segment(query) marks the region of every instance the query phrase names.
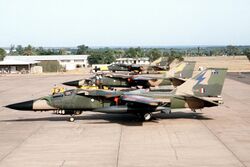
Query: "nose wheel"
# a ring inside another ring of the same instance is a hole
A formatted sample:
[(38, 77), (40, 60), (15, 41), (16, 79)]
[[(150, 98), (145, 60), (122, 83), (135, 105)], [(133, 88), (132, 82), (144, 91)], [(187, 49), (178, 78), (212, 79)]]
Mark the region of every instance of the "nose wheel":
[(75, 120), (75, 119), (72, 115), (69, 119), (69, 122), (74, 122)]

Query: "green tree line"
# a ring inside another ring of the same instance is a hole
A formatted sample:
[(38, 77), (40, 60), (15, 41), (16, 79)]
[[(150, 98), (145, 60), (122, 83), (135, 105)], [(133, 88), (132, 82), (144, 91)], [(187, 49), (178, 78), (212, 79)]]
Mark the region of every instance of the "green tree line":
[(0, 48), (0, 61), (3, 60), (4, 56), (5, 58), (6, 52), (4, 49)]
[[(148, 57), (152, 62), (160, 57), (168, 57), (171, 59), (176, 59), (183, 60), (183, 56), (218, 56), (225, 55), (229, 56), (236, 55), (246, 55), (250, 58), (250, 46), (236, 46), (230, 45), (226, 46), (202, 47), (180, 47), (170, 48), (166, 47), (150, 48), (149, 47), (145, 48), (140, 47), (118, 48), (107, 48), (109, 47), (101, 48), (92, 48), (85, 45), (80, 45), (75, 48), (54, 48), (34, 47), (30, 45), (26, 46), (18, 45), (17, 46), (11, 45), (9, 55), (58, 55), (78, 55), (89, 54), (88, 60), (90, 64), (108, 64), (113, 62), (117, 58), (135, 58)], [(0, 49), (0, 59), (4, 59), (3, 58), (6, 54), (5, 49)]]

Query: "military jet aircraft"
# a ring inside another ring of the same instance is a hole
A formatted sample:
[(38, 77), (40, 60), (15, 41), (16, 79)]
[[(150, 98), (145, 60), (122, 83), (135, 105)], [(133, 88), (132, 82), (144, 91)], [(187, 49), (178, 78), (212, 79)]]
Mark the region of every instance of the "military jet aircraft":
[(121, 71), (134, 72), (139, 73), (143, 71), (143, 67), (142, 65), (132, 64), (112, 64), (108, 65), (104, 67), (100, 68), (102, 67), (97, 68), (99, 67), (95, 67), (93, 70), (94, 72), (103, 71), (109, 71), (114, 72)]
[(165, 71), (169, 70), (169, 64), (173, 61), (170, 61), (168, 57), (163, 57), (159, 62), (153, 65), (149, 65), (133, 64), (112, 64), (105, 66), (100, 67), (98, 68), (97, 66), (94, 68), (93, 69), (94, 72), (103, 71), (109, 71), (113, 72), (122, 71), (132, 72), (137, 73), (135, 74), (141, 73), (144, 71), (147, 73), (158, 73), (167, 72)]
[(194, 111), (207, 107), (212, 107), (217, 106), (223, 102), (221, 94), (227, 69), (219, 68), (210, 68), (203, 71), (194, 77), (186, 81), (186, 82), (169, 93), (163, 92), (151, 92), (147, 90), (137, 90), (128, 92), (104, 90), (86, 90), (78, 89), (66, 91), (52, 96), (48, 96), (33, 100), (9, 105), (5, 107), (17, 110), (23, 110), (44, 111), (53, 110), (63, 114), (71, 115), (70, 121), (74, 121), (74, 115), (78, 115), (85, 111), (89, 111), (107, 113), (112, 113), (121, 114), (126, 113), (135, 114), (147, 121), (151, 119), (152, 113), (160, 111), (166, 113), (170, 113), (171, 109), (188, 108)]
[(170, 68), (170, 64), (175, 60), (170, 60), (170, 58), (168, 57), (161, 57), (160, 59), (156, 60), (149, 65), (151, 66), (148, 66), (147, 70), (146, 68), (147, 73), (153, 73), (155, 72), (160, 73), (168, 71)]
[(143, 88), (158, 87), (157, 89), (164, 90), (164, 89), (171, 90), (174, 88), (170, 85), (178, 86), (183, 83), (185, 82), (185, 80), (192, 77), (195, 65), (195, 62), (191, 61), (185, 61), (178, 64), (165, 74), (160, 77), (146, 76), (135, 75), (131, 76), (127, 75), (108, 75), (110, 74), (104, 75), (97, 75), (89, 79), (72, 81), (67, 82), (63, 83), (64, 85), (80, 87), (86, 85), (90, 86), (91, 85), (95, 85), (99, 87), (100, 88), (109, 87), (107, 88), (122, 87), (126, 87), (126, 88), (142, 86)]

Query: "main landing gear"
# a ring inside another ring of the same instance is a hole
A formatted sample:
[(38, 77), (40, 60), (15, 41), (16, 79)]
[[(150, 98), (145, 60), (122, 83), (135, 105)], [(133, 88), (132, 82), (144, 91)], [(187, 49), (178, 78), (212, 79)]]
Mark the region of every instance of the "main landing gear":
[[(194, 119), (197, 119), (199, 117), (195, 114), (193, 116)], [(198, 112), (194, 109), (192, 109), (192, 110), (194, 113)]]
[(147, 112), (143, 113), (137, 113), (138, 118), (142, 121), (148, 121), (152, 119), (152, 113), (150, 112)]
[(144, 116), (144, 121), (148, 121), (151, 120), (152, 116), (152, 113), (144, 113), (143, 118)]

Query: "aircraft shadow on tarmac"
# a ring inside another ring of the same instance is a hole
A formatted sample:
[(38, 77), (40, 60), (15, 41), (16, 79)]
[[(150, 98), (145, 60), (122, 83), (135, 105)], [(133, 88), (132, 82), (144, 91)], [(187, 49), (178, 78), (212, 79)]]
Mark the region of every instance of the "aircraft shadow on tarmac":
[[(76, 121), (87, 120), (92, 121), (90, 122), (86, 122), (83, 124), (107, 124), (114, 123), (123, 125), (128, 126), (143, 126), (143, 121), (139, 120), (137, 116), (129, 114), (118, 115), (116, 114), (98, 114), (84, 115), (83, 113), (83, 115), (75, 117)], [(178, 112), (174, 112), (170, 114), (162, 114), (158, 113), (153, 115), (153, 119), (147, 123), (160, 123), (158, 122), (162, 120), (183, 119), (204, 120), (211, 120), (213, 119), (205, 116), (204, 117), (202, 113), (194, 113)], [(0, 121), (1, 122), (25, 122), (46, 121), (68, 121), (69, 117), (70, 116), (62, 116), (58, 115), (57, 117), (52, 117), (32, 118), (24, 118), (8, 120), (4, 120)]]

